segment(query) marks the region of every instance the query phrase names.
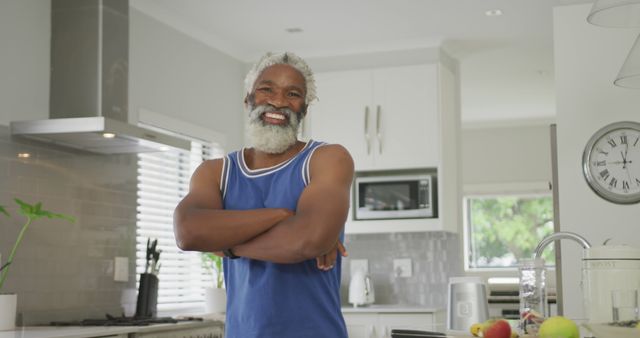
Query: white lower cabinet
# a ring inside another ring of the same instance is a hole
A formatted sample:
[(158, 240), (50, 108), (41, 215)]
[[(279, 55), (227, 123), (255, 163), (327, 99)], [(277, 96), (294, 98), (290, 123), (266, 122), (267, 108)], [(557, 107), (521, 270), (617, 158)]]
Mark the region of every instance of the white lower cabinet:
[(382, 312), (374, 313), (359, 313), (348, 312), (343, 313), (347, 328), (349, 338), (390, 338), (392, 329), (401, 329), (431, 331), (438, 331), (443, 332), (442, 323), (439, 319), (438, 313), (430, 312), (419, 312), (401, 313), (397, 312), (389, 313)]
[(224, 338), (224, 330), (222, 325), (205, 325), (207, 324), (197, 327), (195, 325), (190, 327), (170, 327), (159, 330), (155, 330), (151, 329), (146, 332), (137, 332), (129, 336), (132, 338)]
[(377, 314), (345, 313), (344, 316), (345, 321), (349, 338), (377, 338), (379, 337), (375, 329), (377, 324), (378, 316)]

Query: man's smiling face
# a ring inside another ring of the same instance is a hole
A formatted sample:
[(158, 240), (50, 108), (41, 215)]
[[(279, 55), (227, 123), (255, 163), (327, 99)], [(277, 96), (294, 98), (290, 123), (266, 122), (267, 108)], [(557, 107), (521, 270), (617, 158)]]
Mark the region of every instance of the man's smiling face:
[(282, 153), (297, 141), (297, 132), (300, 120), (304, 115), (306, 109), (305, 98), (305, 80), (298, 70), (288, 65), (278, 64), (265, 69), (255, 82), (253, 93), (247, 99), (247, 103), (250, 110), (250, 116), (249, 135), (252, 140), (253, 146), (258, 150), (270, 153)]

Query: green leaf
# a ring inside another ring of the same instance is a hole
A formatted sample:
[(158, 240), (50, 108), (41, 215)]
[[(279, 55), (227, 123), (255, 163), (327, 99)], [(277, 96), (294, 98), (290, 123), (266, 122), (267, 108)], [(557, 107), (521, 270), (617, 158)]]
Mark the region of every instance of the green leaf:
[(223, 288), (223, 272), (222, 261), (223, 261), (222, 257), (218, 256), (213, 253), (209, 252), (201, 252), (202, 265), (208, 272), (214, 276), (214, 283), (217, 288)]
[[(40, 201), (34, 205), (29, 204), (15, 197), (14, 200), (20, 207), (20, 213), (27, 217), (25, 224), (22, 227), (8, 257), (7, 262), (13, 262), (17, 249), (23, 239), (27, 229), (34, 220), (44, 217), (51, 218), (59, 218), (67, 220), (73, 223), (75, 222), (75, 218), (64, 214), (51, 212), (52, 211), (42, 210), (42, 204)], [(10, 266), (8, 266), (0, 272), (0, 288), (1, 290), (7, 277)], [(0, 206), (0, 212), (4, 213), (8, 215), (4, 207)]]
[(20, 207), (20, 213), (29, 218), (35, 220), (43, 217), (64, 219), (69, 221), (73, 223), (76, 221), (75, 217), (59, 213), (55, 213), (47, 210), (42, 210), (42, 204), (43, 203), (39, 202), (34, 205), (31, 205), (15, 197), (15, 201)]
[(10, 215), (6, 210), (4, 206), (0, 205), (0, 213), (2, 213), (6, 215), (8, 218)]

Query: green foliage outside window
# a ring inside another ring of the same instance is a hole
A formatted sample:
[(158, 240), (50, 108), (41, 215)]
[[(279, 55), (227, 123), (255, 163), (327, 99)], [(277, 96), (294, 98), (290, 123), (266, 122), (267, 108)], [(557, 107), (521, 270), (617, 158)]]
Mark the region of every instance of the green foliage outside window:
[[(542, 238), (553, 232), (553, 206), (551, 197), (499, 196), (501, 197), (476, 197), (467, 199), (468, 223), (470, 238), (468, 242), (469, 247), (467, 252), (469, 260), (469, 268), (492, 268), (515, 267), (520, 259), (532, 257), (535, 248)], [(548, 265), (554, 265), (554, 250), (550, 248), (543, 253), (543, 257)]]

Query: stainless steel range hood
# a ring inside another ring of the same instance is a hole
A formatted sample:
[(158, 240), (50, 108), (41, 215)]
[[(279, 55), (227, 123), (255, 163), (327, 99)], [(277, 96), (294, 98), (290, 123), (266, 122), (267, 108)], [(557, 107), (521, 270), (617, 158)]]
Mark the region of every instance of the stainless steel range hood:
[(189, 141), (145, 128), (130, 124), (128, 109), (129, 0), (52, 0), (51, 76), (50, 87), (50, 120), (14, 121), (10, 123), (11, 134), (101, 154), (135, 153), (167, 150), (173, 148), (189, 150), (191, 145)]

